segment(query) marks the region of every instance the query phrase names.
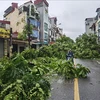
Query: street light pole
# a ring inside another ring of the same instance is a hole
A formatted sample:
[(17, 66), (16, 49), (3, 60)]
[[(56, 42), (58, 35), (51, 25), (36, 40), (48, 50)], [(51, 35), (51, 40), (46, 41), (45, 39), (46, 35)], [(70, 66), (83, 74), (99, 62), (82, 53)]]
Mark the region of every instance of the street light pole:
[(30, 19), (28, 17), (28, 37), (29, 49), (30, 47)]

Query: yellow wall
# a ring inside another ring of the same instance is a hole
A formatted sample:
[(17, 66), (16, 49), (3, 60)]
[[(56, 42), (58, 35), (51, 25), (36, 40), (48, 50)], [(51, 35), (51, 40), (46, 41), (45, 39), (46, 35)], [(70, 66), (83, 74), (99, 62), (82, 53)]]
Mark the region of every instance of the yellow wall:
[(18, 31), (17, 32), (21, 33), (23, 30), (23, 28), (25, 24), (27, 16), (26, 12), (24, 12), (20, 14), (19, 15), (19, 11), (16, 7), (15, 10), (11, 13), (6, 16), (6, 20), (11, 22), (10, 28), (11, 26), (12, 28), (13, 33), (14, 32)]

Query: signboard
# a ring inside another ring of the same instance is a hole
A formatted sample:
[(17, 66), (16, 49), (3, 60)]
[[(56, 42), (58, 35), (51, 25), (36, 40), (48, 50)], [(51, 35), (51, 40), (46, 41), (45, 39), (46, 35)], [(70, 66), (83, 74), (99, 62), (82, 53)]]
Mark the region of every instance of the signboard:
[(10, 36), (10, 30), (6, 30), (5, 28), (0, 28), (0, 37), (5, 38), (9, 38)]

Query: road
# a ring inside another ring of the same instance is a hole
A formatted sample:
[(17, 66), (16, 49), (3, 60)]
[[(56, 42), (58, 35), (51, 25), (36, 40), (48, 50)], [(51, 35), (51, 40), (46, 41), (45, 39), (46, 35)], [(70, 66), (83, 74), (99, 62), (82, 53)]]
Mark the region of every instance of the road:
[[(78, 63), (82, 64), (82, 65), (87, 67), (89, 68), (91, 72), (88, 76), (87, 78), (83, 79), (78, 79), (79, 94), (80, 100), (100, 100), (100, 64), (95, 61), (89, 60), (85, 60), (75, 59), (75, 62)], [(59, 78), (53, 79), (51, 85), (52, 85), (51, 98), (50, 96), (49, 100), (75, 100), (74, 95), (74, 80), (64, 81), (61, 77)]]

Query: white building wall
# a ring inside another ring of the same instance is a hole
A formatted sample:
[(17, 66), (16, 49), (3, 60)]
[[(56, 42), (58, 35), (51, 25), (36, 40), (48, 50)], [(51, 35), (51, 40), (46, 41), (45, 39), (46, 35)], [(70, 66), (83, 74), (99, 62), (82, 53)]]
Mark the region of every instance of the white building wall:
[(100, 19), (98, 19), (96, 23), (96, 31), (97, 39), (97, 43), (100, 43)]
[(39, 10), (40, 14), (40, 19), (41, 23), (40, 34), (41, 34), (40, 37), (42, 38), (40, 38), (43, 42), (45, 39), (45, 34), (49, 35), (48, 34), (48, 28), (46, 32), (44, 26), (45, 22), (48, 26), (49, 23), (48, 18), (48, 13), (45, 12), (45, 10), (46, 8), (48, 12), (48, 8), (44, 2), (43, 1), (40, 5), (36, 5), (37, 9), (38, 12)]
[(92, 33), (94, 34), (94, 31), (89, 28), (93, 25), (94, 22), (95, 24), (95, 18), (90, 18), (86, 20), (85, 23), (85, 31), (87, 34)]
[(37, 11), (39, 11), (40, 15), (40, 20), (41, 24), (40, 29), (40, 40), (42, 41), (44, 36), (43, 32), (44, 34), (44, 25), (43, 24), (44, 20), (43, 17), (44, 19), (43, 11), (43, 7), (41, 6), (39, 7), (37, 7)]

